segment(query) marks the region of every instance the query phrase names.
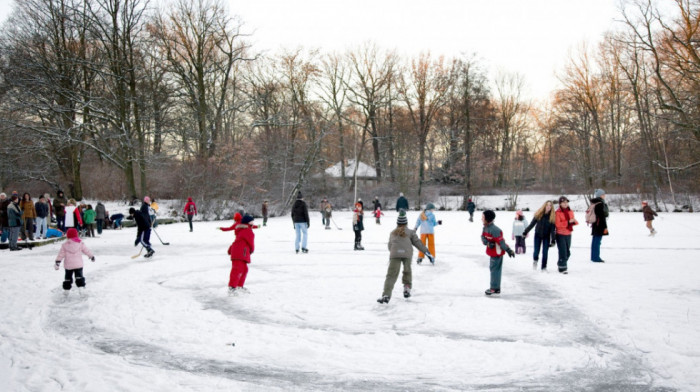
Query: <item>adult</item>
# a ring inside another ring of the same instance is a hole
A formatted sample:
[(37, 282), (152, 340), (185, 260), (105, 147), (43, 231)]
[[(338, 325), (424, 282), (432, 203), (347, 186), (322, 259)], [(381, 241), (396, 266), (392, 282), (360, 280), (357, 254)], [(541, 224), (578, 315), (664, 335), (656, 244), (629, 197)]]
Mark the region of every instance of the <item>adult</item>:
[(409, 204), (403, 193), (401, 192), (398, 199), (397, 198), (396, 206), (396, 210), (397, 212), (401, 210), (402, 209), (406, 211), (410, 210), (409, 209)]
[(327, 202), (325, 206), (325, 208), (322, 212), (325, 218), (325, 227), (326, 231), (331, 229), (330, 225), (332, 217), (332, 210), (333, 208), (331, 203)]
[(151, 200), (149, 196), (145, 196), (139, 210), (144, 218), (146, 219), (146, 223), (147, 223), (149, 227), (153, 227), (153, 222), (150, 208)]
[(605, 262), (600, 256), (600, 249), (603, 236), (608, 235), (607, 218), (609, 214), (609, 210), (605, 200), (606, 195), (604, 189), (596, 189), (594, 192), (594, 198), (590, 199), (595, 216), (595, 221), (591, 225), (592, 244), (591, 245), (591, 261), (594, 262)]
[[(433, 212), (435, 209), (434, 203), (428, 203), (424, 211), (419, 216), (415, 225), (414, 231), (417, 231), (419, 227), (421, 233), (420, 237), (421, 241), (428, 249), (433, 258), (429, 260), (433, 265), (436, 257), (435, 246), (434, 227), (442, 223), (437, 221)], [(417, 263), (421, 264), (425, 253), (419, 250)]]
[(34, 204), (29, 193), (25, 192), (22, 197), (22, 199), (19, 204), (23, 214), (23, 224), (21, 228), (21, 237), (23, 241), (29, 240), (30, 241), (34, 241), (34, 222), (36, 218), (36, 212)]
[(11, 202), (10, 198), (7, 198), (7, 196), (4, 192), (0, 194), (0, 229), (1, 233), (0, 238), (0, 242), (4, 243), (8, 239), (9, 235), (9, 229), (7, 211), (8, 206)]
[(381, 203), (379, 200), (379, 196), (375, 196), (374, 200), (372, 201), (373, 205), (373, 211), (375, 211), (382, 208), (382, 204)]
[(555, 213), (552, 201), (548, 200), (536, 211), (532, 221), (524, 231), (523, 234), (526, 238), (533, 226), (535, 231), (534, 240), (533, 265), (533, 269), (537, 269), (540, 250), (542, 250), (542, 256), (541, 271), (545, 272), (547, 268), (548, 255), (549, 247), (555, 243), (556, 227)]
[(153, 229), (154, 228), (158, 226), (157, 217), (157, 213), (159, 209), (159, 205), (158, 204), (154, 198), (151, 198), (149, 205), (149, 214), (151, 221)]
[(322, 224), (323, 226), (327, 226), (326, 217), (324, 212), (326, 208), (326, 207), (329, 203), (327, 199), (327, 198), (324, 197), (320, 205), (320, 211), (322, 215)]
[(466, 208), (469, 213), (470, 216), (469, 219), (470, 222), (473, 222), (473, 217), (475, 210), (476, 209), (475, 204), (472, 199), (473, 198), (469, 198), (467, 204)]
[(266, 225), (268, 218), (269, 213), (268, 200), (264, 200), (262, 204), (261, 211), (263, 218), (263, 226), (267, 226)]
[(64, 232), (69, 228), (76, 228), (80, 233), (80, 228), (83, 224), (80, 209), (76, 205), (76, 201), (72, 198), (68, 200), (67, 204), (64, 208)]
[(132, 207), (128, 210), (130, 215), (135, 220), (137, 227), (137, 234), (134, 246), (138, 246), (140, 244), (148, 250), (144, 257), (150, 258), (155, 252), (151, 245), (150, 240), (150, 233), (151, 231), (150, 220), (147, 214), (142, 213), (140, 210), (138, 211)]
[(53, 205), (54, 213), (56, 217), (57, 224), (57, 228), (65, 233), (66, 232), (65, 217), (65, 208), (68, 202), (64, 195), (64, 191), (58, 190), (56, 197), (53, 201)]
[(17, 244), (21, 227), (23, 223), (22, 212), (19, 205), (19, 197), (15, 194), (13, 194), (7, 207), (7, 215), (9, 231), (9, 247), (11, 251), (17, 251), (21, 250)]
[(643, 201), (642, 204), (643, 208), (642, 209), (644, 219), (646, 223), (646, 227), (648, 228), (650, 232), (649, 236), (654, 236), (657, 232), (653, 227), (652, 221), (653, 221), (655, 216), (659, 215), (649, 206), (647, 201)]
[(573, 226), (578, 225), (573, 212), (569, 207), (569, 199), (562, 195), (559, 199), (559, 208), (555, 211), (556, 241), (559, 255), (558, 264), (558, 271), (563, 274), (568, 274), (568, 259), (570, 258), (571, 238), (573, 230)]
[(189, 224), (190, 232), (194, 231), (193, 230), (193, 217), (197, 215), (197, 210), (196, 205), (193, 200), (192, 197), (188, 197), (188, 200), (184, 207), (183, 211), (186, 215)]
[(301, 251), (308, 254), (307, 241), (308, 234), (307, 231), (310, 226), (310, 222), (307, 205), (303, 199), (302, 193), (298, 191), (296, 199), (291, 211), (291, 216), (295, 230), (296, 235), (295, 238), (295, 252), (299, 254), (300, 246), (301, 241)]
[(110, 219), (113, 223), (113, 228), (116, 229), (121, 229), (123, 228), (122, 224), (122, 220), (123, 220), (125, 216), (121, 213), (117, 213), (110, 216)]
[(46, 202), (46, 198), (43, 194), (36, 203), (34, 207), (35, 207), (36, 217), (36, 227), (34, 235), (34, 239), (47, 239), (47, 234), (48, 224), (47, 219), (50, 219), (50, 209), (48, 203)]
[(105, 219), (106, 219), (107, 215), (106, 207), (104, 205), (101, 201), (98, 201), (95, 207), (96, 217), (96, 221), (97, 231), (98, 235), (101, 235)]

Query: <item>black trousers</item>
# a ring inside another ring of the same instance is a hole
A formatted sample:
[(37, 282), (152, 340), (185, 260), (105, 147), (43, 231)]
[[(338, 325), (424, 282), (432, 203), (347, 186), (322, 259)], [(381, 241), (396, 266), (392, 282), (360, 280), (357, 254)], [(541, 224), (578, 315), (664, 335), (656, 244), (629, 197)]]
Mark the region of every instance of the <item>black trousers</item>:
[(85, 287), (85, 279), (83, 276), (83, 268), (76, 269), (71, 269), (73, 270), (65, 269), (65, 278), (63, 284), (63, 290), (70, 290), (72, 286), (73, 280), (73, 274), (75, 274), (75, 278), (76, 286), (81, 287)]

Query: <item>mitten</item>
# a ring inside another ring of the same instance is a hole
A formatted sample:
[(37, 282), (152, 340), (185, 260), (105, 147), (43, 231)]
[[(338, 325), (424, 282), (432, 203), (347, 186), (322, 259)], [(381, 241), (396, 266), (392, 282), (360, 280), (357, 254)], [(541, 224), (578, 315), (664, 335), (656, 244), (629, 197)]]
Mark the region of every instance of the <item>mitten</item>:
[(512, 249), (508, 249), (507, 252), (507, 253), (509, 256), (509, 257), (513, 258), (515, 257), (515, 253)]
[(60, 261), (56, 261), (55, 266), (54, 264), (54, 269), (57, 270), (59, 270), (60, 266)]
[(432, 263), (434, 263), (434, 257), (429, 253), (425, 253), (425, 255), (429, 260)]
[(93, 262), (95, 262), (95, 257), (94, 256), (89, 259)]

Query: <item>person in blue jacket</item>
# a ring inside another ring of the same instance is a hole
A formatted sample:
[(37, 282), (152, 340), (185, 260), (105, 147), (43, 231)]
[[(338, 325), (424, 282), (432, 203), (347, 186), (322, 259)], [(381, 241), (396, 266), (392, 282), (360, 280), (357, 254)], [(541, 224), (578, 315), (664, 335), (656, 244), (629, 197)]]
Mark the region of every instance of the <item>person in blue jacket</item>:
[[(429, 261), (433, 264), (435, 263), (436, 255), (435, 248), (434, 227), (442, 223), (441, 221), (437, 221), (433, 212), (435, 208), (434, 204), (428, 203), (424, 211), (418, 217), (414, 230), (417, 231), (420, 227), (421, 237), (420, 235), (421, 241), (428, 249), (433, 258)], [(421, 250), (418, 256), (417, 263), (421, 264), (423, 260), (424, 254)]]

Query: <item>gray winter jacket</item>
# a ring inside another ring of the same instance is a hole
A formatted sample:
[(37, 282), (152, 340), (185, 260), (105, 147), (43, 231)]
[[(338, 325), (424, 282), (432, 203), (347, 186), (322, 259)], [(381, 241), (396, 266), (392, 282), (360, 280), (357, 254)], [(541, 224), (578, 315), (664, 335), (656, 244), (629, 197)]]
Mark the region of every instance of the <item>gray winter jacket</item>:
[(104, 204), (103, 204), (100, 202), (98, 202), (95, 209), (96, 213), (96, 219), (100, 219), (104, 220), (106, 216), (106, 210)]
[(414, 246), (424, 253), (429, 253), (429, 250), (422, 244), (415, 231), (405, 228), (406, 236), (402, 237), (392, 233), (390, 236), (388, 244), (388, 248), (390, 252), (390, 258), (412, 258)]

